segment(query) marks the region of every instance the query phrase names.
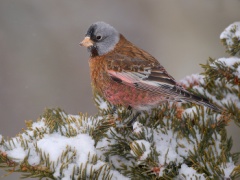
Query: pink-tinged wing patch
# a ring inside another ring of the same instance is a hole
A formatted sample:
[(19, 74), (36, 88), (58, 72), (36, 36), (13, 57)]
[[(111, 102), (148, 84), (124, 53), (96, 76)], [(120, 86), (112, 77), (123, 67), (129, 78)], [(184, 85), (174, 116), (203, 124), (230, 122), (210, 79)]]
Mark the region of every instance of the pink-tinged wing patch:
[(175, 81), (172, 82), (172, 80), (170, 81), (169, 79), (160, 77), (156, 78), (155, 76), (151, 76), (151, 72), (149, 71), (135, 72), (131, 72), (127, 71), (117, 72), (112, 70), (108, 70), (108, 72), (112, 79), (117, 82), (120, 83), (146, 91), (149, 91), (155, 94), (167, 94), (169, 95), (173, 93), (171, 91), (174, 89), (175, 85)]
[(140, 80), (136, 77), (135, 77), (131, 74), (124, 72), (117, 72), (112, 70), (108, 70), (108, 74), (109, 73), (111, 77), (117, 78), (123, 82), (124, 84), (127, 83), (131, 84), (139, 81)]

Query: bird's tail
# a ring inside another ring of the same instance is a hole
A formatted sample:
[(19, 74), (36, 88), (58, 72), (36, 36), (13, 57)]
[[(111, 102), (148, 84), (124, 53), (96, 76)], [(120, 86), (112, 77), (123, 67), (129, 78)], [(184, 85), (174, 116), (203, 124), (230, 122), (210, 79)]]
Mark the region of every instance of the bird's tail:
[(209, 100), (203, 97), (198, 96), (193, 94), (191, 94), (191, 98), (190, 99), (188, 98), (184, 100), (188, 102), (193, 102), (199, 105), (202, 105), (212, 109), (213, 110), (219, 113), (222, 113), (223, 111), (224, 110), (220, 107), (217, 107), (219, 106), (213, 104), (209, 102)]

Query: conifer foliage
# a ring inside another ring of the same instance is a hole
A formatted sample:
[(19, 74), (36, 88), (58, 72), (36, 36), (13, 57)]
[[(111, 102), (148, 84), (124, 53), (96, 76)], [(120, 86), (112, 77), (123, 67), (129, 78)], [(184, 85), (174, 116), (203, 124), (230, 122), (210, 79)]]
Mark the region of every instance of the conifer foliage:
[(96, 116), (90, 117), (82, 114), (76, 115), (70, 115), (59, 109), (47, 109), (42, 116), (35, 122), (30, 121), (26, 122), (27, 128), (17, 136), (10, 139), (5, 139), (0, 134), (0, 167), (9, 172), (21, 172), (23, 178), (70, 179), (165, 179), (237, 179), (240, 175), (240, 167), (237, 163), (239, 158), (239, 153), (231, 153), (232, 138), (227, 138), (226, 126), (233, 120), (239, 127), (240, 121), (240, 23), (236, 22), (227, 27), (219, 37), (226, 47), (231, 57), (215, 59), (210, 58), (206, 64), (202, 66), (204, 71), (201, 75), (197, 74), (191, 75), (180, 81), (181, 85), (193, 92), (206, 97), (223, 109), (222, 115), (207, 108), (193, 104), (168, 103), (163, 104), (149, 112), (143, 112), (130, 128), (127, 123), (134, 117), (134, 112), (121, 107), (115, 108), (97, 94), (93, 94), (99, 111)]

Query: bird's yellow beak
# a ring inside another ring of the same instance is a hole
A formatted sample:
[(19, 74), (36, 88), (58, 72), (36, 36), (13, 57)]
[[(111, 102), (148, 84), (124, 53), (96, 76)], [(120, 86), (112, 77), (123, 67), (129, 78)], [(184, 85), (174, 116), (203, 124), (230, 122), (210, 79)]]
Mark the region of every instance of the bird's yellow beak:
[(91, 37), (86, 36), (83, 41), (79, 43), (80, 45), (86, 47), (93, 46), (93, 41), (89, 38)]

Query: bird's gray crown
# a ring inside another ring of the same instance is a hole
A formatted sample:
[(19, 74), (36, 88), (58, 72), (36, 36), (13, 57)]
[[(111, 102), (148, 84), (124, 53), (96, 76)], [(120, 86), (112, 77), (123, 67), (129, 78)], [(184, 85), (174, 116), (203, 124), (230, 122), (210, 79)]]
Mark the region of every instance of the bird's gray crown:
[(89, 47), (90, 52), (93, 53), (93, 51), (97, 51), (97, 55), (102, 55), (107, 53), (114, 49), (115, 45), (119, 42), (119, 39), (120, 35), (116, 29), (110, 25), (104, 22), (95, 22), (97, 23), (93, 23), (89, 28), (86, 34), (86, 36), (89, 36), (90, 38), (94, 43), (93, 47)]

